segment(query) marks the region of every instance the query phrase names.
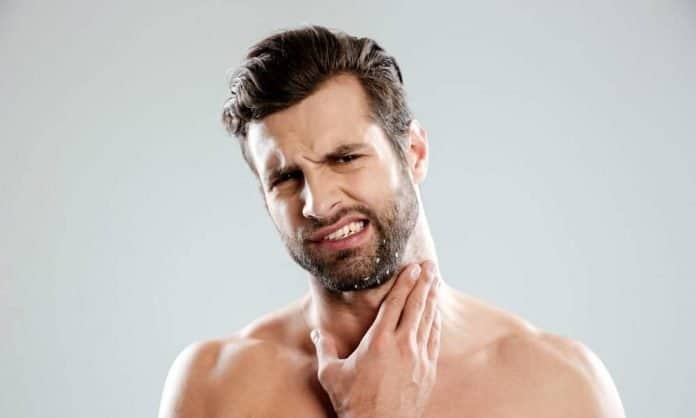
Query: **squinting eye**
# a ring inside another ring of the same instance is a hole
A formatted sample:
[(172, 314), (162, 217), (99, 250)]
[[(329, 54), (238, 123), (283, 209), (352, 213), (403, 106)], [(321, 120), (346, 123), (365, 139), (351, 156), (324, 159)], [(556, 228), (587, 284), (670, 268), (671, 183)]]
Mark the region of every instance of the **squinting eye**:
[(335, 160), (337, 163), (344, 164), (359, 158), (362, 155), (347, 155), (345, 156), (339, 157)]
[(299, 177), (300, 174), (297, 172), (287, 172), (278, 177), (271, 185), (271, 189), (272, 188), (285, 182)]

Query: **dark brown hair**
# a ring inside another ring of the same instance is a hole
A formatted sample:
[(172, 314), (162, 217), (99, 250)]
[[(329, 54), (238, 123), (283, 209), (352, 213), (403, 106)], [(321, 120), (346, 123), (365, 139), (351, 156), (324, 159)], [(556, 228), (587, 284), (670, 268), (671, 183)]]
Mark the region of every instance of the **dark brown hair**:
[(275, 33), (252, 46), (241, 66), (233, 73), (229, 83), (229, 96), (224, 103), (222, 119), (227, 131), (240, 139), (243, 156), (251, 168), (256, 171), (249, 158), (246, 142), (249, 123), (296, 104), (311, 94), (324, 82), (333, 76), (343, 73), (356, 75), (367, 94), (373, 118), (384, 130), (399, 158), (405, 160), (405, 138), (412, 115), (407, 105), (401, 72), (396, 60), (372, 39), (364, 37), (360, 38), (319, 26), (314, 25)]

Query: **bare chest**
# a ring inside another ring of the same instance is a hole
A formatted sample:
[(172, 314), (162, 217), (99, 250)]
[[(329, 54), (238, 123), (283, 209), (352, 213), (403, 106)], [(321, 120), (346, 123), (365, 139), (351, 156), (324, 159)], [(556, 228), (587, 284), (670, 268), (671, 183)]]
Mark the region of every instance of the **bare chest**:
[[(430, 402), (425, 410), (424, 418), (520, 418), (528, 416), (541, 416), (537, 413), (532, 415), (526, 413), (530, 408), (533, 397), (523, 381), (492, 369), (449, 368), (438, 371), (438, 380), (432, 391)], [(294, 418), (300, 416), (310, 418), (331, 418), (336, 417), (329, 400), (310, 369), (284, 376), (285, 380), (259, 405), (259, 414), (250, 416), (271, 416), (281, 418)]]

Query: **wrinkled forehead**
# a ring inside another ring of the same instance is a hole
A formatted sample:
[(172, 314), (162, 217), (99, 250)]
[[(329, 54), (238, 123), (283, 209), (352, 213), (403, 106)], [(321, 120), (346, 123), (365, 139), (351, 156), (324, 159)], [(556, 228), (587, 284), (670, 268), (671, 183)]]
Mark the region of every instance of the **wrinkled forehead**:
[(285, 109), (271, 114), (260, 120), (250, 123), (247, 138), (250, 156), (259, 174), (272, 165), (298, 164), (298, 156), (317, 162), (337, 147), (346, 143), (364, 142), (374, 146), (378, 145), (377, 140), (384, 139), (382, 131), (373, 118), (367, 97), (360, 83), (355, 77), (348, 75), (339, 75), (329, 80), (315, 92), (300, 102)]
[(364, 152), (368, 151), (377, 154), (383, 154), (389, 151), (382, 129), (375, 123), (367, 119), (364, 123), (357, 123), (347, 130), (332, 132), (327, 132), (321, 135), (301, 135), (294, 132), (274, 133), (266, 123), (258, 122), (249, 126), (247, 142), (251, 159), (260, 177), (264, 178), (268, 172), (291, 166), (296, 166), (311, 162), (316, 163), (324, 161), (331, 156), (343, 155), (353, 152)]

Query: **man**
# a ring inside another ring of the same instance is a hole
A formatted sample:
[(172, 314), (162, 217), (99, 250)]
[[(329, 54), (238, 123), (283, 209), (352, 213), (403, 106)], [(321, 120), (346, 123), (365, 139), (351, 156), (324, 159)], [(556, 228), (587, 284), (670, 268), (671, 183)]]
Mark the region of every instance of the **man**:
[(409, 111), (397, 62), (373, 41), (314, 26), (276, 33), (254, 46), (230, 82), (230, 96), (224, 107), (223, 120), (228, 130), (240, 139), (243, 156), (258, 180), (266, 208), (294, 260), (309, 273), (307, 296), (252, 323), (231, 337), (193, 344), (177, 356), (165, 384), (159, 418), (246, 417), (337, 417), (345, 418), (456, 417), (612, 418), (625, 416), (612, 379), (598, 358), (579, 342), (542, 332), (523, 320), (448, 287), (441, 276), (419, 189), (428, 169), (428, 143), (426, 133)]

